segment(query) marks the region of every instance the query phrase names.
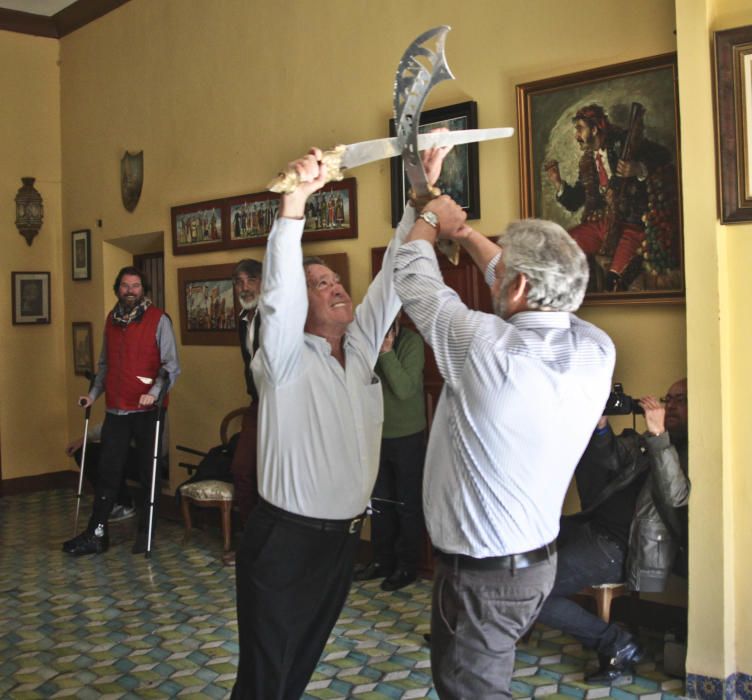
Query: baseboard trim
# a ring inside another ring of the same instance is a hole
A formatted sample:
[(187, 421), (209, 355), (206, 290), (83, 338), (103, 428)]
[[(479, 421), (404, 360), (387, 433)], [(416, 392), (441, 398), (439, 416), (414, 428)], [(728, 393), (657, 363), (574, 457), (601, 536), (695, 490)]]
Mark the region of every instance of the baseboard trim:
[(78, 482), (78, 471), (66, 470), (24, 477), (17, 477), (0, 481), (0, 496), (6, 496), (33, 492), (67, 488), (76, 489)]
[(752, 675), (739, 672), (730, 675), (725, 680), (718, 678), (689, 673), (686, 680), (686, 696), (700, 700), (752, 700)]

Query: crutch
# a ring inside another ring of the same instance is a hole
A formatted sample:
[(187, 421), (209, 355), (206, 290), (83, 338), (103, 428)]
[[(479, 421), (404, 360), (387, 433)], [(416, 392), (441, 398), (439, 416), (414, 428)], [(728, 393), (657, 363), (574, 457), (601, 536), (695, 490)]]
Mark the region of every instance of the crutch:
[(169, 387), (169, 377), (167, 371), (163, 368), (159, 370), (158, 377), (162, 383), (159, 395), (156, 402), (157, 406), (157, 415), (155, 425), (152, 477), (151, 482), (149, 508), (149, 515), (147, 535), (147, 545), (145, 554), (145, 558), (149, 559), (151, 554), (151, 549), (153, 530), (154, 506), (155, 492), (159, 454), (160, 430), (160, 425), (163, 418), (163, 401)]
[[(80, 470), (76, 502), (73, 531), (74, 538), (78, 531), (78, 524), (83, 483), (88, 436), (88, 429), (90, 417), (91, 407), (90, 405), (85, 408), (85, 421)], [(91, 393), (95, 379), (95, 375), (87, 369), (83, 375), (89, 380), (89, 393)], [(84, 406), (85, 402), (80, 401), (79, 405)]]

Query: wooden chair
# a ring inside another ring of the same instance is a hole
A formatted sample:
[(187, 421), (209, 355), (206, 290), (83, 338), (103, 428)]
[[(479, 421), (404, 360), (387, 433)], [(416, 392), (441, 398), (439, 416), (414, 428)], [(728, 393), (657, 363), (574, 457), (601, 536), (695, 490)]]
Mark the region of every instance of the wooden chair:
[[(220, 513), (224, 552), (231, 550), (232, 527), (231, 522), (232, 508), (234, 496), (234, 485), (225, 481), (213, 480), (204, 480), (180, 486), (181, 506), (185, 529), (184, 542), (187, 541), (193, 528), (191, 513), (191, 506), (196, 506), (202, 508), (218, 508)], [(248, 408), (243, 407), (229, 412), (223, 419), (220, 425), (220, 438), (223, 445), (227, 445), (233, 433), (230, 429), (234, 421), (241, 420)], [(177, 446), (177, 448), (202, 456), (206, 454), (199, 451)], [(192, 465), (180, 464), (191, 469)]]
[(625, 583), (607, 583), (604, 584), (586, 587), (580, 591), (580, 595), (588, 596), (594, 598), (598, 617), (606, 623), (610, 622), (610, 610), (612, 601), (628, 594)]

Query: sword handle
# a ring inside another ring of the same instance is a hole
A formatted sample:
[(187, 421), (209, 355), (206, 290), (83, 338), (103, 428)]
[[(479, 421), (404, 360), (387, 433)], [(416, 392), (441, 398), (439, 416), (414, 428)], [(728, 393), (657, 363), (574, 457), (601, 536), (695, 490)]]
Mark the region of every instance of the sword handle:
[[(322, 152), (321, 163), (326, 165), (328, 173), (327, 182), (336, 181), (341, 181), (344, 176), (341, 164), (342, 158), (346, 149), (346, 145), (337, 145), (333, 149)], [(267, 190), (278, 193), (285, 194), (289, 194), (295, 191), (301, 182), (297, 172), (293, 169), (288, 167), (280, 173), (267, 184)]]

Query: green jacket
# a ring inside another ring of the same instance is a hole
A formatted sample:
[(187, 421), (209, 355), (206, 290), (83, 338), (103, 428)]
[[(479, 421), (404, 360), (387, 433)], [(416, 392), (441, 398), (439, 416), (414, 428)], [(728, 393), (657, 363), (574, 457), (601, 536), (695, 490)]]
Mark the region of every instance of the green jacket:
[(401, 327), (391, 351), (380, 354), (375, 369), (382, 382), (384, 406), (383, 438), (396, 438), (415, 434), (425, 429), (426, 425), (425, 403), (423, 387), (424, 345), (422, 338), (412, 330)]

